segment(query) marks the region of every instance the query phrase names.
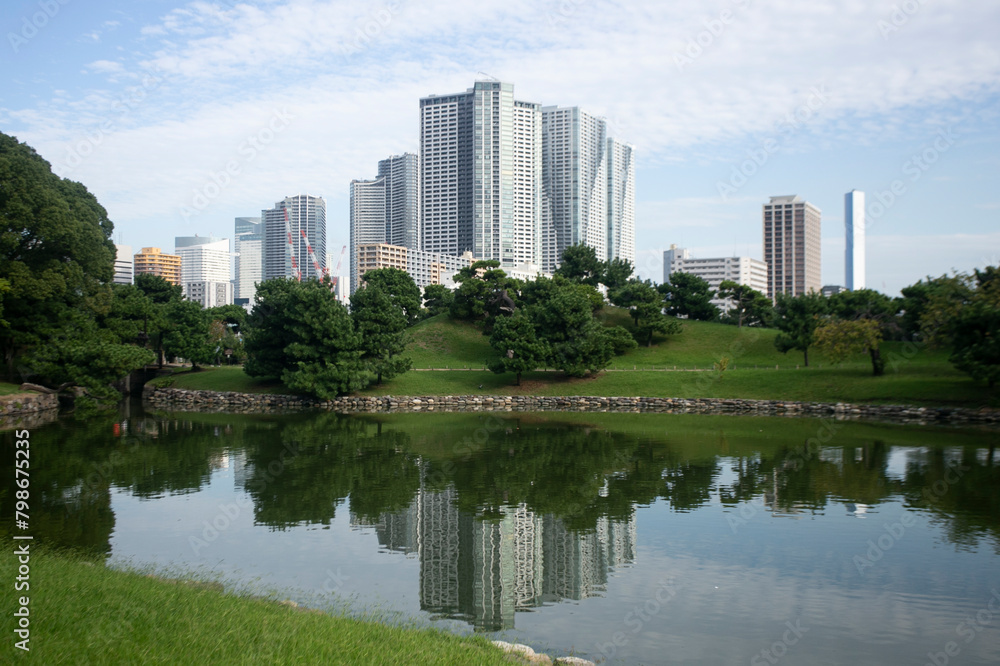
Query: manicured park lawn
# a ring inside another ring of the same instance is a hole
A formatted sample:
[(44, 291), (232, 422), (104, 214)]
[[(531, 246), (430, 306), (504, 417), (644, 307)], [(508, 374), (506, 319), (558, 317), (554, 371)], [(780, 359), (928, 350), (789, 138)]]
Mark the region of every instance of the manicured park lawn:
[[(775, 330), (743, 328), (704, 322), (683, 322), (683, 332), (668, 338), (658, 338), (653, 347), (640, 347), (614, 359), (608, 371), (591, 378), (571, 379), (558, 372), (525, 373), (520, 387), (514, 385), (514, 375), (497, 375), (483, 369), (492, 352), (487, 339), (477, 327), (438, 316), (419, 323), (410, 330), (411, 340), (408, 349), (415, 370), (362, 392), (366, 395), (420, 395), (509, 394), (735, 398), (974, 407), (1000, 405), (1000, 398), (952, 367), (945, 351), (920, 349), (900, 342), (883, 342), (882, 353), (887, 362), (886, 376), (874, 377), (866, 356), (835, 367), (818, 354), (812, 354), (807, 368), (800, 353), (780, 354), (774, 347)], [(266, 393), (287, 392), (279, 382), (260, 382), (245, 375), (238, 366), (180, 373), (157, 381), (181, 388)], [(627, 314), (612, 309), (601, 316), (613, 323), (625, 323)], [(710, 369), (723, 358), (728, 359), (728, 369), (722, 372)]]

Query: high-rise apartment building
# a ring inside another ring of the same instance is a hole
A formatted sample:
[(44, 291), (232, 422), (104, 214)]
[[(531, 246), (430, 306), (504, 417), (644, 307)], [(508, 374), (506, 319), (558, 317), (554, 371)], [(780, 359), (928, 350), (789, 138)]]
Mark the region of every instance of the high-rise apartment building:
[(200, 303), (205, 309), (233, 303), (233, 286), (231, 278), (231, 255), (229, 249), (229, 239), (195, 236), (189, 237), (175, 237), (175, 254), (181, 257), (181, 282), (185, 298)]
[[(768, 295), (768, 274), (766, 262), (749, 257), (727, 257), (700, 259), (691, 257), (689, 251), (673, 244), (663, 254), (663, 283), (669, 283), (671, 274), (678, 272), (688, 273), (700, 277), (706, 281), (712, 289), (717, 291), (722, 281), (729, 280), (749, 287)], [(734, 305), (730, 299), (714, 298), (711, 302), (722, 310), (727, 311)]]
[(322, 198), (305, 195), (289, 196), (276, 203), (274, 208), (261, 211), (261, 223), (263, 227), (263, 280), (279, 277), (310, 279), (321, 279), (325, 273), (326, 241), (326, 205)]
[(173, 285), (181, 285), (181, 267), (182, 261), (180, 256), (176, 255), (163, 254), (160, 248), (152, 247), (146, 247), (141, 249), (140, 253), (134, 255), (134, 274), (137, 275), (146, 273), (161, 276)]
[(845, 285), (848, 290), (865, 289), (865, 197), (864, 192), (853, 190), (845, 195), (845, 231), (846, 235), (845, 258)]
[(813, 291), (819, 292), (822, 286), (821, 279), (821, 210), (796, 195), (770, 197), (769, 203), (763, 204), (763, 235), (764, 259), (768, 267), (768, 295), (773, 299), (780, 293), (795, 296)]
[(352, 180), (350, 186), (350, 246), (350, 293), (352, 294), (360, 287), (358, 267), (358, 246), (386, 243), (386, 190), (384, 177), (373, 180)]
[(496, 259), (504, 266), (540, 263), (540, 247), (542, 148), (542, 117), (540, 104), (514, 100), (514, 85), (497, 81), (478, 81), (464, 93), (442, 96), (434, 95), (420, 99), (420, 182), (422, 219), (422, 250), (457, 256), (470, 250), (477, 259)]
[(543, 157), (542, 199), (543, 203), (542, 236), (542, 269), (551, 273), (558, 267), (562, 253), (567, 247), (581, 243), (592, 247), (600, 260), (606, 259), (609, 253), (608, 206), (610, 172), (606, 121), (582, 111), (577, 107), (543, 107), (542, 153)]
[(133, 284), (133, 260), (132, 247), (128, 245), (115, 244), (116, 251), (115, 266), (115, 274), (113, 280), (115, 284)]
[(234, 303), (245, 307), (253, 305), (256, 291), (256, 285), (263, 279), (263, 226), (259, 217), (236, 217), (235, 222), (234, 245), (235, 260), (234, 283)]
[(405, 153), (400, 156), (394, 156), (378, 161), (378, 179), (383, 180), (385, 191), (385, 242), (415, 250), (421, 250), (419, 215), (420, 198), (419, 157), (412, 153)]
[(378, 163), (378, 178), (371, 180), (352, 180), (350, 187), (350, 257), (351, 294), (358, 289), (358, 246), (383, 243), (412, 250), (420, 250), (419, 165), (417, 156), (410, 152), (400, 156), (393, 156)]
[(635, 164), (632, 145), (609, 137), (608, 144), (609, 167), (608, 186), (608, 259), (619, 258), (635, 263)]

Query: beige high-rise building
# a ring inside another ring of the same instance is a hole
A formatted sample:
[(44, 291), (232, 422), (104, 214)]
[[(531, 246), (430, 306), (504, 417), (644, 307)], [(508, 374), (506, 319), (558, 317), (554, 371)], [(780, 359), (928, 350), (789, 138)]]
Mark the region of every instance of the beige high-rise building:
[(768, 295), (774, 300), (780, 292), (794, 296), (821, 290), (821, 210), (796, 195), (770, 197), (770, 202), (763, 205), (763, 236), (764, 260), (767, 264)]
[(163, 254), (160, 248), (150, 247), (144, 247), (139, 254), (134, 254), (134, 275), (148, 273), (161, 276), (173, 285), (181, 285), (181, 270), (182, 258), (177, 255)]

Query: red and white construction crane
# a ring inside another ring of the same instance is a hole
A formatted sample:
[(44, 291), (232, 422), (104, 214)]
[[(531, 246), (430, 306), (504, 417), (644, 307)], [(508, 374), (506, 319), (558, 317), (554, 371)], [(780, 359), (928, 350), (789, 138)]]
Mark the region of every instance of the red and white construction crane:
[(339, 279), (340, 271), (343, 259), (347, 248), (346, 243), (342, 248), (342, 249), (334, 275), (332, 277), (332, 284), (335, 289)]

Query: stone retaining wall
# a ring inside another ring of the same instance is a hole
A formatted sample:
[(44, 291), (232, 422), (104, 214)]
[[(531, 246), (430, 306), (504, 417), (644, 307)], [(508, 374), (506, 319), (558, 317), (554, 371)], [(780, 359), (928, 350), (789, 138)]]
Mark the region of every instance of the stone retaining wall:
[(7, 429), (17, 427), (23, 427), (30, 428), (54, 420), (58, 413), (59, 402), (57, 394), (29, 392), (0, 396), (0, 429)]
[(146, 386), (143, 398), (155, 406), (173, 409), (245, 413), (273, 413), (315, 408), (347, 413), (438, 411), (446, 412), (469, 411), (565, 412), (572, 411), (628, 413), (686, 413), (829, 417), (840, 419), (866, 419), (914, 423), (1000, 424), (1000, 410), (948, 408), (931, 408), (887, 405), (856, 405), (844, 403), (816, 403), (789, 401), (702, 398), (696, 399), (638, 397), (600, 397), (490, 396), (402, 396), (346, 397), (326, 401), (297, 396), (187, 390)]

